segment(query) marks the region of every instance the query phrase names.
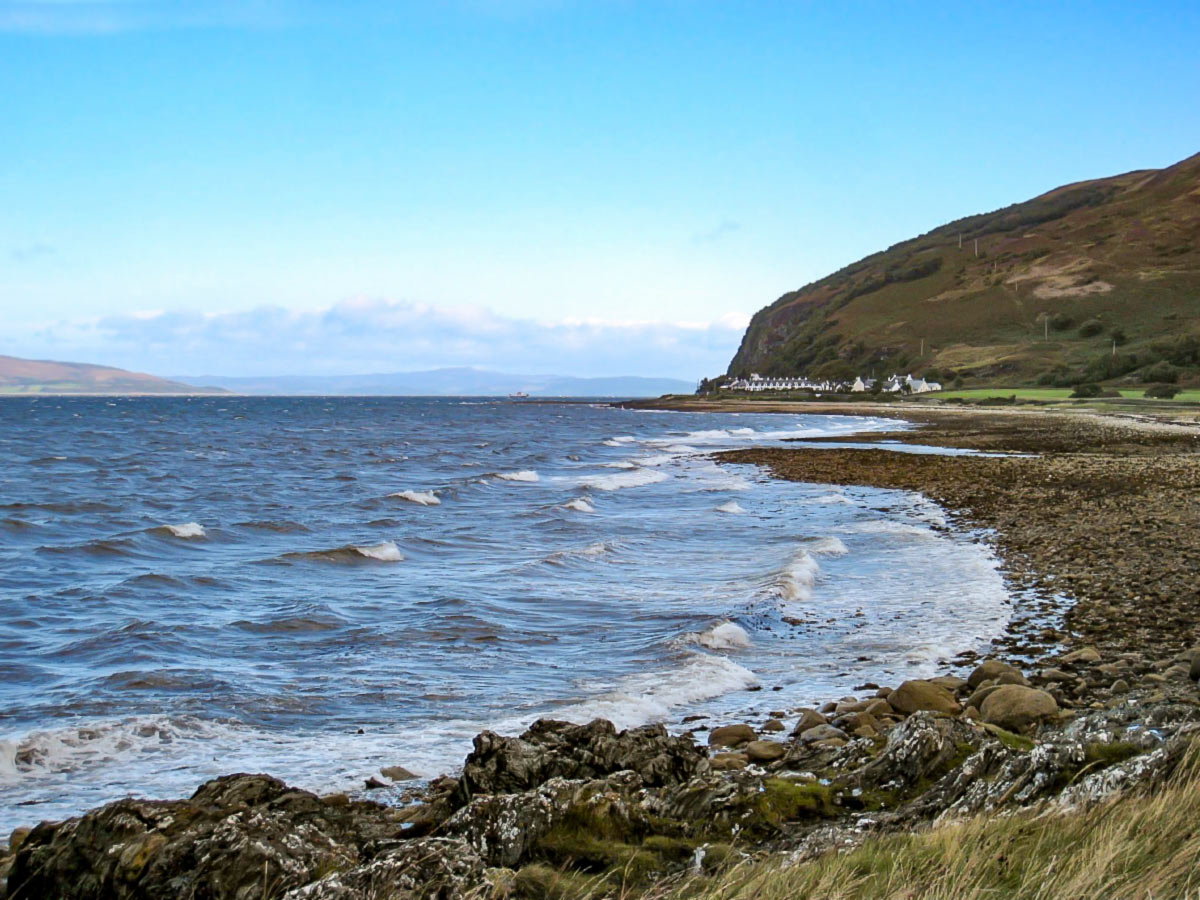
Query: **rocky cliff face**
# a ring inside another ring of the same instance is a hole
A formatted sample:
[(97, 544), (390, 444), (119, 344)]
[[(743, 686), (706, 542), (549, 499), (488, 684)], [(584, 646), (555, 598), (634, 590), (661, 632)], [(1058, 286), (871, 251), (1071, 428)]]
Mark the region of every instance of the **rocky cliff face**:
[(1176, 345), (1180, 335), (1196, 336), (1200, 311), (1200, 158), (1199, 154), (1166, 169), (1141, 171), (1067, 186), (1004, 209), (955, 221), (868, 257), (782, 297), (755, 315), (729, 368), (729, 374), (850, 376), (933, 369), (1018, 380), (1087, 378), (1094, 381), (1129, 375), (1155, 381), (1172, 366), (1195, 374), (1200, 363), (1196, 347)]

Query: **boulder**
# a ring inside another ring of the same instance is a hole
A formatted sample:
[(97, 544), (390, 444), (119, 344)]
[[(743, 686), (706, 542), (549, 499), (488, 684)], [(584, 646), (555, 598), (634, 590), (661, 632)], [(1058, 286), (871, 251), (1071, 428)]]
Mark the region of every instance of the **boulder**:
[(748, 759), (753, 762), (771, 762), (782, 758), (786, 753), (786, 748), (784, 744), (775, 741), (755, 740), (745, 746), (744, 751)]
[(544, 719), (536, 722), (518, 738), (502, 737), (486, 730), (474, 739), (474, 751), (467, 757), (456, 795), (458, 806), (464, 805), (474, 796), (484, 793), (514, 793), (533, 789), (553, 778), (594, 779), (623, 770), (633, 770), (640, 775), (649, 787), (680, 783), (708, 770), (707, 754), (688, 737), (671, 737), (662, 725), (654, 725), (618, 732), (610, 721), (598, 719), (584, 726)]
[(1101, 655), (1095, 647), (1088, 646), (1068, 653), (1061, 658), (1061, 662), (1065, 664), (1091, 664), (1101, 662)]
[(418, 776), (405, 768), (397, 765), (381, 768), (380, 773), (385, 777), (394, 782), (418, 779)]
[(781, 732), (786, 730), (786, 726), (778, 719), (773, 718), (764, 723), (761, 730), (764, 732)]
[(980, 709), (982, 708), (982, 703), (990, 694), (995, 692), (1001, 686), (996, 684), (992, 684), (977, 689), (966, 701), (966, 705)]
[(799, 710), (800, 717), (793, 731), (793, 736), (798, 736), (807, 731), (819, 725), (827, 724), (828, 720), (825, 716), (812, 709), (806, 708)]
[(715, 728), (709, 733), (708, 743), (710, 747), (719, 748), (736, 747), (757, 739), (757, 734), (753, 728), (746, 724), (736, 724)]
[(1016, 685), (1002, 685), (988, 695), (983, 701), (980, 711), (984, 721), (1018, 733), (1025, 731), (1042, 721), (1053, 718), (1058, 713), (1058, 704), (1050, 694), (1033, 688)]
[(714, 771), (726, 771), (744, 769), (748, 764), (749, 760), (745, 753), (737, 753), (723, 752), (715, 755), (710, 761), (710, 765)]
[(1074, 675), (1057, 668), (1045, 668), (1040, 673), (1041, 680), (1052, 683), (1072, 683), (1076, 680)]
[(966, 722), (941, 716), (931, 711), (919, 711), (899, 724), (889, 733), (886, 745), (877, 757), (862, 769), (858, 777), (864, 787), (886, 786), (893, 788), (913, 786), (940, 774), (963, 755), (964, 749), (973, 747), (981, 741), (981, 734)]
[(890, 706), (901, 713), (910, 714), (920, 711), (930, 711), (956, 714), (962, 709), (951, 693), (943, 687), (924, 680), (911, 680), (901, 684), (887, 699)]
[(808, 729), (800, 734), (800, 740), (805, 743), (812, 743), (820, 741), (833, 740), (847, 740), (848, 736), (845, 732), (831, 725), (825, 724), (821, 724)]
[(1024, 677), (1020, 671), (1013, 666), (1000, 660), (991, 659), (986, 661), (976, 668), (968, 678), (968, 685), (973, 689), (978, 688), (984, 681), (995, 680), (1005, 673), (1014, 673), (1024, 681)]
[(963, 688), (967, 687), (967, 681), (956, 676), (948, 675), (943, 675), (927, 679), (932, 683), (945, 688), (953, 693)]

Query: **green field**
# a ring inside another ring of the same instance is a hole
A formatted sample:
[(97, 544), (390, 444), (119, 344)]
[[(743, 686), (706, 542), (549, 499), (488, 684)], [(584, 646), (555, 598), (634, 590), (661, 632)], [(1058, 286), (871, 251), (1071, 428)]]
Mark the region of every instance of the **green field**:
[[(1029, 400), (1051, 402), (1069, 400), (1072, 392), (1071, 388), (1014, 388), (996, 387), (958, 390), (938, 392), (927, 396), (942, 399), (982, 400), (992, 398), (1004, 399), (1015, 396), (1019, 400)], [(1171, 402), (1185, 402), (1196, 403), (1200, 402), (1200, 390), (1183, 390)], [(1143, 389), (1127, 389), (1118, 391), (1124, 399), (1143, 399)], [(1146, 401), (1159, 403), (1168, 401)], [(1106, 398), (1092, 398), (1102, 401)]]

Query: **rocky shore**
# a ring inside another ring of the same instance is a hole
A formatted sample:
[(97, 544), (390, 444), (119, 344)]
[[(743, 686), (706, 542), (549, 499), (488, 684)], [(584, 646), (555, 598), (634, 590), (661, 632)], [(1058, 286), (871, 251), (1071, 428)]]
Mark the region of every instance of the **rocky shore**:
[[(399, 808), (341, 795), (315, 796), (263, 775), (231, 775), (205, 784), (187, 801), (121, 800), (71, 820), (16, 831), (0, 864), (1, 897), (348, 900), (352, 898), (485, 897), (567, 898), (668, 890), (675, 879), (705, 880), (748, 858), (771, 855), (799, 865), (825, 852), (973, 813), (1026, 808), (1084, 809), (1120, 793), (1154, 790), (1195, 754), (1200, 733), (1200, 587), (1200, 439), (1195, 431), (1049, 414), (1001, 417), (983, 413), (929, 418), (925, 428), (870, 437), (1025, 455), (934, 457), (876, 449), (749, 450), (722, 457), (765, 466), (781, 478), (917, 490), (941, 503), (958, 522), (988, 534), (1024, 604), (988, 659), (961, 656), (952, 671), (931, 679), (884, 685), (865, 681), (852, 697), (832, 698), (818, 709), (779, 709), (760, 721), (707, 723), (676, 737), (659, 725), (619, 732), (609, 723), (539, 722), (519, 737), (480, 733), (459, 777), (438, 779)], [(1049, 612), (1061, 612), (1061, 628), (1044, 625)]]

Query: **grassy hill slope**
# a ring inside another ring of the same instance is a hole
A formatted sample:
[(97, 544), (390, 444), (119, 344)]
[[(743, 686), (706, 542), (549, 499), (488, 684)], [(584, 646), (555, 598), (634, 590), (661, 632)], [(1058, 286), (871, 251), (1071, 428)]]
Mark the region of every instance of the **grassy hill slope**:
[(116, 368), (86, 364), (24, 359), (0, 355), (0, 394), (180, 394), (225, 393), (219, 388), (197, 387), (149, 375)]
[(876, 253), (781, 298), (755, 315), (729, 368), (729, 374), (812, 374), (844, 377), (871, 372), (945, 370), (995, 381), (1064, 384), (1124, 377), (1136, 381), (1163, 381), (1200, 372), (1200, 153), (1164, 170), (1146, 170), (1064, 186), (1021, 204), (962, 219)]

